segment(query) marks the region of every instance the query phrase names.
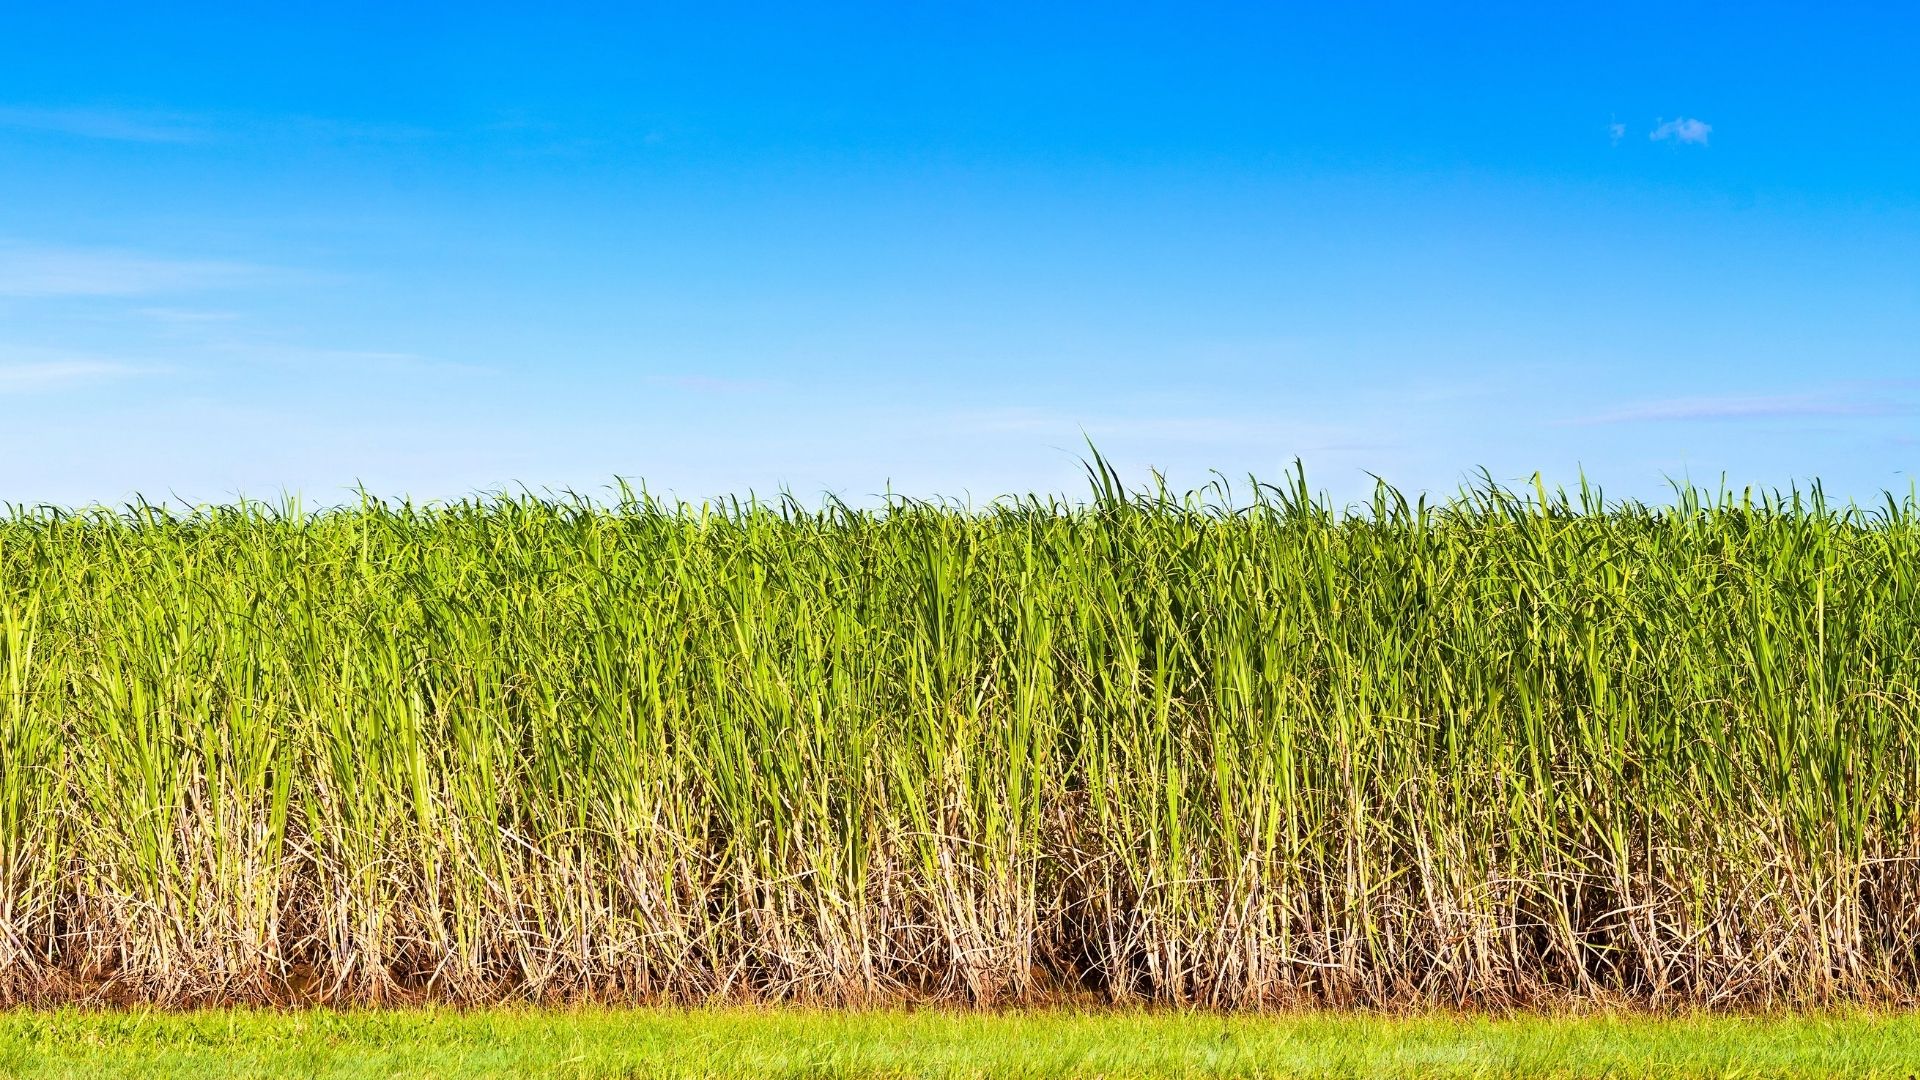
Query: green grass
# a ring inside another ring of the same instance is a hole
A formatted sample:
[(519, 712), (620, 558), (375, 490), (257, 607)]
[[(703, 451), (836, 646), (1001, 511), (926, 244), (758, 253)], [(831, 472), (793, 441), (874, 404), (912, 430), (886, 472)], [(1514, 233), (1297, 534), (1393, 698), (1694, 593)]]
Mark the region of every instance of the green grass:
[(1346, 512), (1309, 499), (1304, 478), (1240, 493), (1128, 492), (1097, 462), (1090, 501), (1015, 500), (975, 509), (897, 501), (883, 509), (518, 498), (429, 506), (372, 502), (314, 514), (248, 505), (183, 512), (18, 510), (0, 518), (0, 1000), (36, 1002), (730, 1000), (1010, 1002), (1072, 998), (1271, 1007), (1615, 1002), (1664, 1007), (1908, 1001), (1920, 990), (1920, 505), (1832, 506), (1813, 493), (1678, 492), (1671, 507), (1608, 503), (1595, 494), (1477, 488), (1436, 504), (1386, 490)]
[(536, 1010), (341, 1012), (216, 1011), (193, 1013), (10, 1012), (0, 1016), (0, 1075), (11, 1077), (436, 1077), (525, 1076), (618, 1077), (1756, 1077), (1911, 1076), (1920, 1065), (1920, 1020), (1862, 1014), (1807, 1018), (1389, 1018), (1354, 1016), (1229, 1017), (1165, 1012), (960, 1014), (948, 1012), (589, 1011)]

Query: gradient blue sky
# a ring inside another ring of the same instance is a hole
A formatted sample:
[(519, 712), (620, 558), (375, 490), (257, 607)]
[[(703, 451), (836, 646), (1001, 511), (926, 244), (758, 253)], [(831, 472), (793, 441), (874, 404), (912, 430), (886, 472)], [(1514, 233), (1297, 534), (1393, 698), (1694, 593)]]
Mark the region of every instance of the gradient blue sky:
[(973, 495), (1075, 487), (1084, 431), (1129, 470), (1279, 474), (1297, 454), (1317, 484), (1350, 497), (1376, 472), (1411, 488), (1449, 488), (1481, 465), (1503, 479), (1588, 473), (1616, 494), (1658, 494), (1667, 476), (1773, 485), (1817, 475), (1845, 494), (1907, 489), (1920, 446), (1920, 15), (1905, 6), (1480, 5), (1160, 6), (902, 5), (438, 6), (12, 5), (0, 19), (0, 500), (118, 501), (137, 491), (199, 500), (294, 491), (330, 502), (352, 484), (434, 498), (510, 483), (597, 490), (618, 473), (688, 497), (744, 489)]

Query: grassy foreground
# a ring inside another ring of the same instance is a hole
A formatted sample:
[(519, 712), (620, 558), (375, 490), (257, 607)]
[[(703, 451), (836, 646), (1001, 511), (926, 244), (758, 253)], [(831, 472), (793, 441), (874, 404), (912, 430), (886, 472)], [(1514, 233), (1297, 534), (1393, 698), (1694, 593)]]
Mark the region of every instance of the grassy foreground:
[(340, 1012), (209, 1011), (197, 1013), (22, 1011), (0, 1014), (0, 1077), (425, 1077), (538, 1076), (589, 1077), (1257, 1077), (1910, 1077), (1920, 1066), (1920, 1020), (1861, 1014), (1807, 1018), (1394, 1018), (1328, 1015), (1261, 1017), (1166, 1013), (1021, 1013), (593, 1010), (553, 1012), (532, 1010)]
[(1471, 490), (1436, 505), (1381, 489), (1371, 503), (1342, 511), (1311, 498), (1303, 478), (1246, 493), (1129, 491), (1096, 463), (1089, 501), (1008, 501), (988, 507), (609, 504), (518, 498), (429, 506), (372, 503), (309, 515), (255, 506), (0, 514), (0, 1001), (421, 1003), (592, 1000), (1026, 1003), (1094, 998), (1284, 1008), (1627, 1002), (1656, 1008), (1920, 999), (1920, 505), (1683, 492), (1662, 507), (1606, 502), (1591, 492)]

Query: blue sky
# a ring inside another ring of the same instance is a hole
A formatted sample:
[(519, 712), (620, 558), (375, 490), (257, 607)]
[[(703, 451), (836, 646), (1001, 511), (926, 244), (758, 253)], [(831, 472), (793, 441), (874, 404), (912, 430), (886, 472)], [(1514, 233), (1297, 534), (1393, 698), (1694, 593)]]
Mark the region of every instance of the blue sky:
[(1410, 488), (1448, 489), (1482, 466), (1503, 479), (1588, 473), (1614, 494), (1658, 495), (1669, 475), (1772, 486), (1816, 476), (1848, 495), (1907, 488), (1920, 459), (1920, 97), (1910, 74), (1920, 15), (1887, 7), (1546, 5), (1102, 6), (464, 6), (287, 5), (270, 15), (215, 5), (21, 5), (0, 23), (0, 499), (76, 502), (301, 494), (325, 503), (353, 485), (436, 498), (512, 483), (597, 490), (618, 474), (689, 497), (745, 491), (991, 495), (1076, 486), (1083, 431), (1129, 471), (1278, 475), (1298, 455), (1318, 486), (1352, 497), (1377, 473)]

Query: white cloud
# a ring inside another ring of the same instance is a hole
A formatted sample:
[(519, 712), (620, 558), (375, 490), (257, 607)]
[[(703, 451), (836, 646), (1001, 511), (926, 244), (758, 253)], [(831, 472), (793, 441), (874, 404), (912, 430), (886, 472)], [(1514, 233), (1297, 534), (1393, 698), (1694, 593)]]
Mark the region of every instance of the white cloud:
[(1905, 406), (1887, 401), (1868, 402), (1811, 394), (1764, 396), (1714, 396), (1653, 401), (1630, 405), (1617, 410), (1571, 421), (1577, 425), (1726, 420), (1755, 420), (1793, 418), (1888, 415), (1908, 411)]
[(1627, 130), (1625, 123), (1615, 122), (1609, 124), (1609, 133), (1611, 141), (1616, 145), (1625, 137)]
[(187, 291), (233, 284), (258, 275), (260, 268), (237, 263), (207, 260), (182, 260), (120, 250), (59, 247), (0, 247), (0, 297), (125, 296)]
[(1670, 140), (1683, 144), (1707, 145), (1712, 129), (1711, 125), (1697, 119), (1689, 118), (1681, 118), (1669, 121), (1659, 121), (1648, 137), (1655, 141), (1665, 141)]
[(646, 380), (649, 384), (705, 393), (728, 394), (763, 392), (772, 388), (773, 384), (763, 379), (697, 375), (650, 375)]
[(158, 143), (184, 143), (201, 141), (208, 136), (193, 118), (176, 113), (69, 107), (0, 106), (0, 128), (46, 132), (88, 138), (122, 141)]
[(407, 373), (472, 375), (488, 372), (487, 368), (478, 364), (403, 351), (317, 347), (245, 338), (216, 338), (201, 343), (198, 348), (203, 355), (216, 356), (240, 363), (275, 366), (292, 371), (319, 372), (351, 372), (361, 377)]
[(368, 143), (412, 143), (433, 138), (439, 133), (434, 129), (414, 124), (370, 122), (314, 116), (287, 116), (255, 119), (236, 117), (224, 119), (223, 126), (231, 126), (238, 134), (305, 142)]
[(0, 105), (0, 130), (24, 131), (112, 141), (165, 144), (193, 144), (218, 140), (286, 141), (302, 143), (412, 143), (437, 136), (435, 129), (407, 123), (381, 123), (307, 115), (191, 114), (161, 110), (137, 110), (72, 106)]
[(1372, 449), (1379, 444), (1350, 430), (1336, 426), (1234, 416), (1173, 415), (1167, 416), (1116, 415), (1089, 415), (1048, 408), (1010, 407), (962, 412), (953, 418), (959, 431), (1019, 433), (1056, 437), (1070, 444), (1082, 437), (1194, 445), (1289, 445), (1301, 450)]
[(478, 366), (463, 362), (401, 351), (263, 346), (258, 349), (261, 357), (275, 362), (344, 368), (370, 368), (376, 370), (410, 370), (456, 372), (473, 372), (481, 370)]
[(27, 393), (116, 380), (154, 373), (154, 369), (120, 362), (87, 358), (59, 359), (13, 362), (0, 362), (0, 394)]
[(229, 311), (188, 309), (165, 307), (143, 307), (135, 310), (135, 314), (159, 323), (171, 325), (195, 325), (230, 322), (239, 319), (238, 313)]

